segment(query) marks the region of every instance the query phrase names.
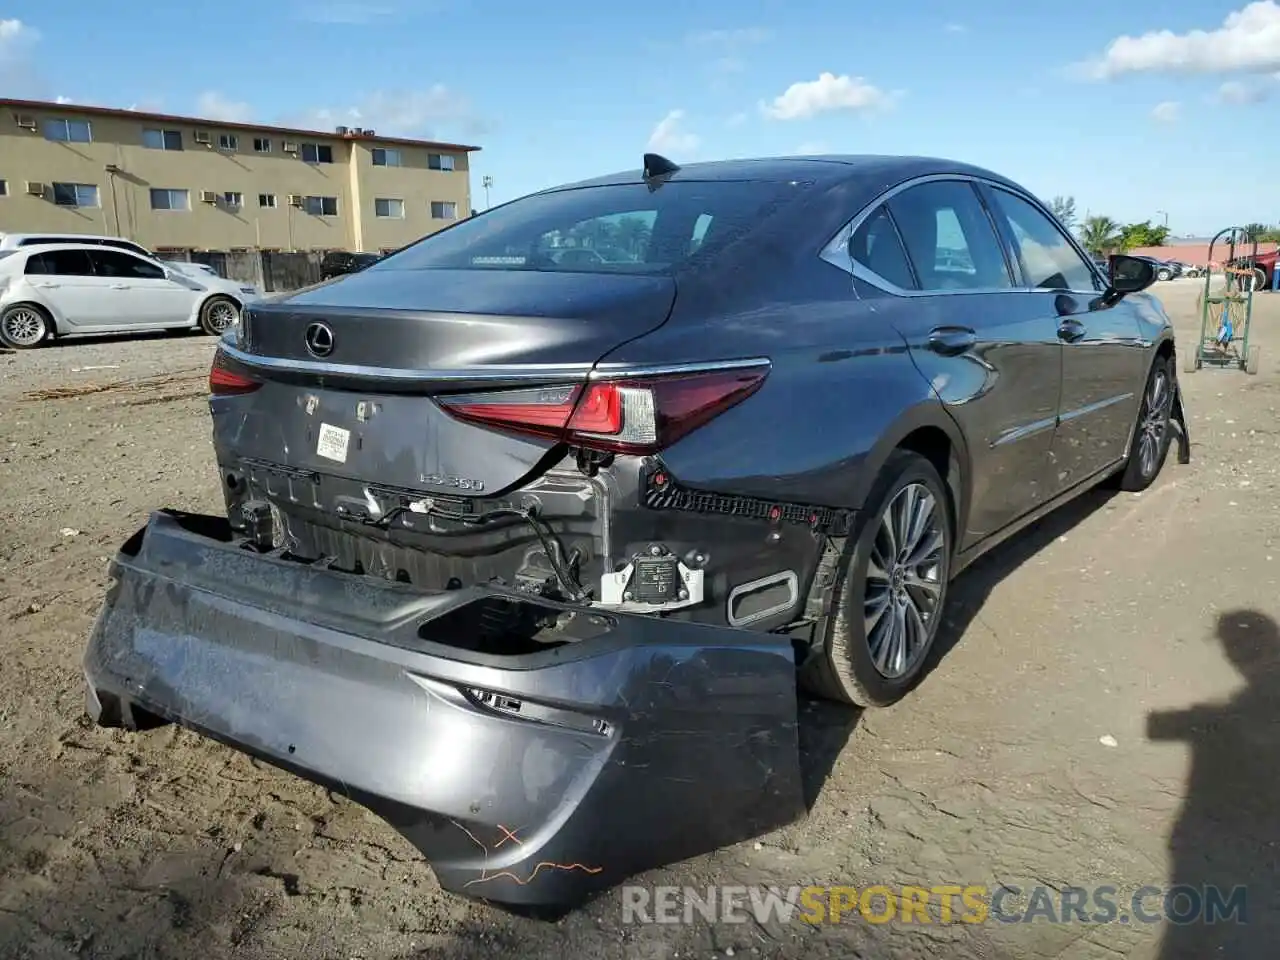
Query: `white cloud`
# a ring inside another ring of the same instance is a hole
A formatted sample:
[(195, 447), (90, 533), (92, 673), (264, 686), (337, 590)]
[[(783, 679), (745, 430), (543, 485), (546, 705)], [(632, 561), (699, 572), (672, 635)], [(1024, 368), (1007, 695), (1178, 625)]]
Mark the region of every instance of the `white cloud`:
[(300, 126), (324, 129), (338, 125), (359, 126), (376, 130), (379, 134), (431, 138), (443, 136), (442, 129), (458, 130), (470, 135), (487, 132), (487, 125), (475, 115), (469, 100), (444, 85), (438, 84), (425, 90), (398, 92), (374, 91), (350, 106), (316, 108), (293, 120)]
[(1267, 99), (1270, 92), (1262, 86), (1249, 85), (1236, 81), (1228, 81), (1221, 84), (1215, 95), (1216, 101), (1223, 104), (1240, 105), (1247, 105), (1259, 103)]
[(55, 98), (55, 102), (59, 104), (69, 104), (73, 102), (72, 98), (63, 95), (59, 95)]
[(648, 142), (648, 150), (666, 154), (688, 154), (696, 150), (700, 143), (700, 138), (684, 128), (685, 112), (679, 108), (671, 111), (654, 127)]
[(956, 34), (967, 33), (967, 27), (962, 24), (956, 23), (950, 23), (945, 26), (945, 32)]
[(196, 112), (200, 118), (228, 122), (247, 122), (253, 119), (254, 113), (252, 107), (247, 103), (232, 100), (215, 91), (207, 91), (200, 94), (197, 100)]
[(35, 97), (46, 96), (39, 81), (39, 72), (31, 56), (33, 49), (41, 39), (40, 32), (18, 19), (0, 19), (0, 89), (8, 96), (16, 97), (31, 96)]
[(0, 57), (8, 54), (22, 45), (37, 42), (40, 38), (40, 33), (17, 19), (0, 19)]
[(817, 80), (793, 83), (770, 103), (760, 102), (761, 112), (774, 119), (786, 121), (809, 118), (822, 113), (841, 111), (869, 111), (891, 106), (894, 96), (866, 82), (864, 78), (845, 75), (837, 76), (829, 72), (822, 72)]
[(1121, 36), (1111, 42), (1101, 57), (1082, 65), (1084, 74), (1094, 79), (1104, 80), (1135, 73), (1169, 73), (1198, 74), (1241, 72), (1270, 73), (1280, 67), (1280, 4), (1273, 0), (1257, 0), (1226, 16), (1221, 26), (1211, 30), (1195, 29), (1179, 35), (1169, 30), (1152, 31), (1138, 36)]
[(298, 19), (320, 24), (365, 25), (390, 16), (395, 13), (395, 9), (389, 6), (368, 5), (356, 3), (332, 2), (328, 3), (306, 3), (297, 11)]
[(1174, 101), (1166, 101), (1156, 105), (1153, 109), (1151, 115), (1155, 120), (1165, 123), (1171, 123), (1176, 121), (1179, 117), (1181, 108), (1179, 103)]

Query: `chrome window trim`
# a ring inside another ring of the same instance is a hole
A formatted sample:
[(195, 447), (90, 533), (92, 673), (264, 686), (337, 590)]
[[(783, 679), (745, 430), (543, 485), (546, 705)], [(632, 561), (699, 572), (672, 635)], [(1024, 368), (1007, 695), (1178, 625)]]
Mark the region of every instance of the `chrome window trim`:
[[(1109, 284), (1106, 277), (1099, 271), (1091, 256), (1086, 253), (1069, 231), (1063, 229), (1056, 217), (1041, 203), (1033, 196), (1023, 191), (1013, 189), (1006, 185), (997, 184), (979, 180), (990, 190), (1001, 190), (1027, 202), (1035, 209), (1045, 215), (1051, 225), (1067, 242), (1082, 260), (1091, 274), (1104, 285), (1102, 289), (1080, 290), (1070, 289), (1064, 290), (1046, 290), (1042, 292), (1062, 292), (1097, 295), (1101, 294)], [(1036, 287), (1024, 288), (1038, 292), (1044, 289)]]
[[(970, 174), (956, 173), (938, 173), (918, 176), (902, 182), (881, 192), (838, 230), (819, 250), (819, 258), (846, 273), (884, 292), (901, 297), (1046, 293), (1072, 293), (1082, 295), (1098, 296), (1101, 291), (1049, 290), (1017, 284), (1007, 287), (948, 290), (906, 290), (895, 285), (849, 257), (846, 247), (852, 235), (882, 205), (909, 189), (927, 183), (947, 181), (956, 181), (1004, 190), (1030, 203), (1036, 208), (1049, 215), (1052, 224), (1057, 220), (1030, 194), (1001, 182)], [(1092, 262), (1068, 233), (1069, 244), (1085, 259), (1096, 277), (1100, 277)], [(1003, 252), (1004, 241), (997, 231), (995, 237)], [(979, 201), (986, 211), (986, 201), (979, 195)]]
[(323, 361), (268, 357), (249, 353), (239, 348), (233, 339), (235, 334), (229, 331), (220, 342), (219, 349), (235, 361), (247, 367), (359, 379), (398, 381), (471, 382), (488, 379), (510, 381), (545, 381), (558, 379), (603, 380), (766, 367), (772, 367), (769, 358), (756, 358), (660, 365), (615, 363), (598, 365), (590, 363), (481, 365), (454, 368), (442, 370), (397, 368)]

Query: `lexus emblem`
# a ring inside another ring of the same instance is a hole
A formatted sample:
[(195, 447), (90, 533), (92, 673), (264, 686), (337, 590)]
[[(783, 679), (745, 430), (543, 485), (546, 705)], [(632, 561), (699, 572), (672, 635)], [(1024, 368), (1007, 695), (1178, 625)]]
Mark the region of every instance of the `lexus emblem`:
[(305, 344), (309, 353), (318, 358), (327, 357), (332, 351), (334, 347), (334, 334), (330, 327), (321, 322), (313, 322), (305, 330)]

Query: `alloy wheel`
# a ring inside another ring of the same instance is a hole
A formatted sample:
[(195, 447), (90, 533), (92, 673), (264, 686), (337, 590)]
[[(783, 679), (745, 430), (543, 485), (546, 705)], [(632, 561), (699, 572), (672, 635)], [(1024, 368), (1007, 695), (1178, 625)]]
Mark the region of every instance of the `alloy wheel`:
[(2, 327), (3, 337), (16, 347), (29, 347), (37, 345), (45, 337), (47, 330), (44, 318), (36, 309), (28, 307), (18, 307), (5, 314)]
[(1157, 466), (1168, 426), (1168, 419), (1172, 395), (1169, 376), (1166, 370), (1160, 369), (1153, 376), (1144, 399), (1144, 408), (1138, 452), (1140, 469), (1144, 478), (1153, 476)]
[(881, 516), (868, 562), (864, 600), (864, 629), (872, 660), (879, 673), (890, 680), (908, 675), (927, 651), (940, 609), (946, 572), (944, 514), (934, 494), (923, 483), (910, 483), (897, 492)]
[(228, 301), (218, 301), (209, 307), (207, 316), (210, 325), (214, 331), (220, 333), (225, 331), (238, 320), (238, 312), (233, 304)]

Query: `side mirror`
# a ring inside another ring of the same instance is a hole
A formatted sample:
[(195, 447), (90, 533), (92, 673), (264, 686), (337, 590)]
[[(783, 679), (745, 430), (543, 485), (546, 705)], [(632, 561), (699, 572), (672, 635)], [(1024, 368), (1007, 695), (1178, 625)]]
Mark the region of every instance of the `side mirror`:
[(1156, 269), (1154, 264), (1146, 258), (1126, 255), (1112, 255), (1109, 260), (1108, 287), (1100, 299), (1100, 306), (1112, 307), (1127, 295), (1143, 291), (1156, 282)]

